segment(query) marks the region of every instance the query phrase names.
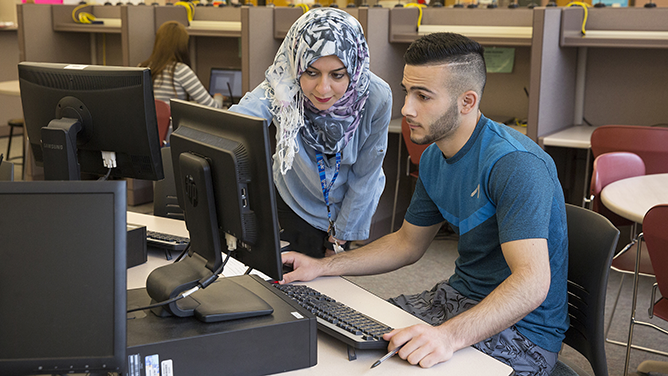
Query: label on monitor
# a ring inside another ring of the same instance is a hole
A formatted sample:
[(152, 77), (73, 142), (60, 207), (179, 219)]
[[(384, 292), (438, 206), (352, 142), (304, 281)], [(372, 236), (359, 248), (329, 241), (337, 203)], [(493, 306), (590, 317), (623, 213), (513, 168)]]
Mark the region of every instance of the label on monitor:
[(63, 68), (65, 69), (82, 70), (89, 66), (88, 65), (72, 64), (68, 65)]

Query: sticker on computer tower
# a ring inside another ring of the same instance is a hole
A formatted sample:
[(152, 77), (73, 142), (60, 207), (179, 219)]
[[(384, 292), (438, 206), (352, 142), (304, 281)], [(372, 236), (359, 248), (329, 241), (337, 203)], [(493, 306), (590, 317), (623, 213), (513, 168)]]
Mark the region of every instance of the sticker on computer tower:
[(128, 376), (141, 376), (140, 358), (139, 354), (130, 354), (132, 355), (128, 355), (128, 368), (127, 372)]
[(174, 376), (173, 371), (173, 363), (171, 359), (168, 359), (161, 362), (161, 366), (162, 376)]
[(145, 375), (148, 376), (160, 376), (160, 369), (159, 356), (156, 354), (152, 355), (150, 355), (145, 357)]
[(296, 312), (291, 312), (291, 313), (295, 318), (300, 319), (304, 318), (301, 314), (295, 311)]

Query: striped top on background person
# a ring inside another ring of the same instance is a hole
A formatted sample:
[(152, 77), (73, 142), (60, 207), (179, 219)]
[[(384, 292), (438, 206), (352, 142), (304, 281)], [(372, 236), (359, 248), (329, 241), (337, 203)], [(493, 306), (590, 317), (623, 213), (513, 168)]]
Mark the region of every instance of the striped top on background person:
[(139, 65), (151, 69), (154, 93), (155, 98), (169, 103), (170, 99), (175, 98), (185, 100), (193, 100), (203, 105), (220, 108), (220, 104), (211, 97), (190, 67), (190, 60), (188, 47), (189, 35), (184, 25), (175, 21), (168, 21), (161, 25), (156, 34), (153, 50), (150, 57)]

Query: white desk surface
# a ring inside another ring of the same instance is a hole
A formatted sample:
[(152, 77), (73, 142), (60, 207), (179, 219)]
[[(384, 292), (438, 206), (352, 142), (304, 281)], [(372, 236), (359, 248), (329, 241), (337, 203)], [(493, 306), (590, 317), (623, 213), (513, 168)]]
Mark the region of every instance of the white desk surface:
[(608, 208), (615, 213), (623, 217), (638, 223), (643, 223), (644, 215), (654, 206), (660, 204), (668, 204), (668, 173), (663, 174), (655, 174), (645, 175), (619, 180), (609, 184), (601, 192), (601, 202)]
[(590, 143), (591, 135), (598, 126), (576, 125), (554, 133), (547, 136), (540, 137), (540, 141), (543, 146), (552, 146), (574, 148), (585, 149), (589, 149), (591, 145)]
[(18, 80), (14, 80), (12, 81), (8, 81), (0, 82), (0, 94), (15, 96), (20, 96), (20, 89), (19, 82)]
[[(512, 368), (470, 347), (456, 352), (453, 358), (447, 362), (439, 364), (429, 369), (424, 369), (414, 366), (396, 356), (388, 360), (376, 368), (370, 369), (371, 365), (387, 352), (383, 350), (357, 350), (357, 360), (348, 362), (346, 345), (325, 334), (318, 332), (318, 362), (316, 366), (285, 373), (287, 375), (360, 375), (364, 374), (387, 375), (409, 375), (413, 373), (421, 375), (429, 375), (434, 374), (507, 376), (513, 373)], [(422, 322), (413, 316), (341, 277), (327, 277), (304, 283), (319, 291), (360, 311), (368, 314), (394, 327), (403, 327)], [(127, 212), (127, 223), (146, 225), (148, 230), (159, 231), (183, 236), (188, 234), (183, 221)], [(169, 263), (161, 253), (149, 253), (149, 259), (147, 263), (128, 269), (128, 289), (144, 287), (147, 275), (156, 267)], [(244, 265), (231, 258), (229, 262), (230, 270), (225, 270), (224, 275), (235, 275), (244, 269)]]

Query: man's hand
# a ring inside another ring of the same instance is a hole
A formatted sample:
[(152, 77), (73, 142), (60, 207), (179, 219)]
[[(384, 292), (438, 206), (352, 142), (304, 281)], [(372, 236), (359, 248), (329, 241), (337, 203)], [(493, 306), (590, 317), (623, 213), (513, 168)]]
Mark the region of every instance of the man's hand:
[(429, 368), (436, 364), (447, 361), (452, 357), (455, 350), (440, 326), (435, 327), (424, 324), (420, 324), (401, 329), (396, 329), (391, 332), (384, 335), (384, 339), (390, 341), (388, 348), (389, 351), (403, 344), (403, 346), (397, 354), (403, 359), (414, 365), (419, 365), (424, 368)]
[(316, 259), (297, 252), (284, 252), (282, 255), (282, 264), (292, 267), (293, 271), (283, 275), (283, 280), (278, 282), (281, 284), (285, 284), (296, 281), (304, 281), (304, 282), (312, 280), (322, 275), (324, 268), (323, 263), (323, 259)]

